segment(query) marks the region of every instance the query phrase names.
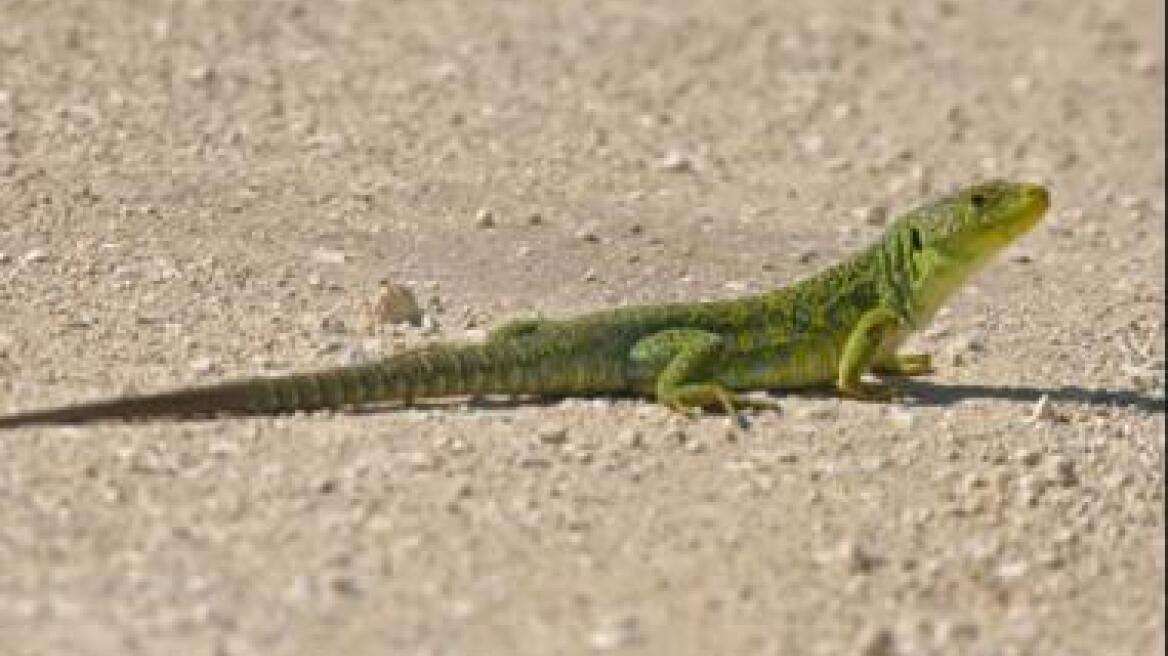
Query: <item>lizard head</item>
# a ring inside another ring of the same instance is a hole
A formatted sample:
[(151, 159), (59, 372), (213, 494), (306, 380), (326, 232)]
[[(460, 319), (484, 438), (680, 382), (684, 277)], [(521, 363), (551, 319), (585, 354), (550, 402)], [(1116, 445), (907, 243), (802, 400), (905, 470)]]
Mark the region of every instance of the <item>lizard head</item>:
[(1049, 192), (1042, 185), (1024, 182), (991, 181), (973, 185), (909, 212), (891, 226), (884, 239), (885, 251), (904, 264), (913, 290), (914, 315), (926, 320), (956, 288), (1006, 246), (1035, 226), (1049, 207)]
[(918, 250), (937, 250), (950, 257), (982, 259), (992, 255), (1034, 226), (1049, 206), (1049, 194), (1045, 187), (1034, 183), (991, 181), (971, 186), (910, 212), (894, 227), (905, 231), (911, 245), (919, 245)]

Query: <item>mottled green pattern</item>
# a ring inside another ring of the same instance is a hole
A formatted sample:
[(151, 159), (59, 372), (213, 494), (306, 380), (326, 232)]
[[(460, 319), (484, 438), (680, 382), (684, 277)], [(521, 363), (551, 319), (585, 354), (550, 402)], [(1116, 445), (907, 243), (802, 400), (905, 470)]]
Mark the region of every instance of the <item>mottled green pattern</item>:
[(1046, 189), (1029, 183), (990, 182), (976, 185), (907, 213), (890, 226), (881, 240), (851, 258), (795, 285), (760, 295), (731, 300), (618, 308), (564, 320), (520, 319), (499, 327), (481, 344), (439, 344), (399, 354), (379, 363), (276, 378), (250, 380), (1, 417), (0, 426), (221, 413), (274, 413), (467, 394), (518, 394), (557, 395), (635, 393), (650, 395), (675, 408), (716, 405), (728, 410), (752, 401), (731, 390), (774, 389), (833, 384), (845, 395), (881, 399), (883, 391), (860, 383), (860, 374), (873, 370), (910, 375), (929, 371), (927, 355), (896, 353), (908, 333), (923, 326), (946, 298), (981, 264), (1037, 222), (1049, 204)]

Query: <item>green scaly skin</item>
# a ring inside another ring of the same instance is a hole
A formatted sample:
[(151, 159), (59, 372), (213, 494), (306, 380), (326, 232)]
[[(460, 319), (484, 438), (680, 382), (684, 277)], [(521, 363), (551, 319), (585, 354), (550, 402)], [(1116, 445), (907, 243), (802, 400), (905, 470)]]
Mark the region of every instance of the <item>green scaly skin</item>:
[(766, 401), (739, 395), (736, 391), (833, 385), (845, 396), (876, 400), (891, 398), (890, 388), (860, 381), (865, 372), (911, 376), (931, 371), (928, 355), (897, 353), (908, 334), (925, 326), (941, 304), (998, 251), (1034, 226), (1049, 207), (1049, 192), (1038, 184), (995, 181), (976, 185), (913, 210), (894, 222), (879, 241), (847, 260), (790, 287), (733, 300), (617, 308), (566, 320), (517, 320), (498, 328), (482, 344), (438, 344), (396, 355), (378, 363), (282, 377), (254, 379), (0, 417), (0, 428), (37, 424), (217, 414), (271, 414), (383, 402), (475, 394), (516, 394), (558, 396), (630, 393), (650, 395), (671, 408), (720, 407), (730, 414), (742, 406), (771, 405)]

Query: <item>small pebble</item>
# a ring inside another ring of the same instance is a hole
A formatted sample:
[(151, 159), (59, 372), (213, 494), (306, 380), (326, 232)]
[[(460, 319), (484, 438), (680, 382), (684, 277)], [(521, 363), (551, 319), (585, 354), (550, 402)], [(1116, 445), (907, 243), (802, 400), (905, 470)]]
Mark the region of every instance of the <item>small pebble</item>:
[(1016, 75), (1010, 81), (1010, 85), (1011, 91), (1019, 95), (1024, 95), (1030, 92), (1033, 87), (1033, 79), (1028, 76), (1020, 75)]
[(591, 224), (578, 228), (574, 234), (575, 238), (584, 241), (591, 243), (599, 243), (601, 240), (596, 226)]
[(771, 492), (775, 485), (774, 477), (760, 473), (754, 473), (748, 477), (752, 489), (757, 492), (764, 494)]
[(774, 462), (782, 464), (793, 464), (798, 462), (799, 458), (798, 452), (790, 451), (781, 451), (774, 454)]
[(949, 335), (952, 331), (952, 327), (944, 323), (939, 323), (927, 329), (922, 333), (924, 337), (934, 340)]
[(1049, 479), (1054, 483), (1064, 487), (1072, 487), (1078, 484), (1079, 478), (1076, 469), (1075, 461), (1070, 458), (1064, 456), (1056, 459), (1051, 463)]
[(97, 320), (88, 314), (83, 314), (69, 321), (65, 324), (67, 327), (84, 329), (85, 328), (89, 328), (97, 324)]
[(934, 629), (935, 638), (939, 646), (943, 646), (954, 642), (961, 641), (967, 642), (976, 639), (979, 632), (979, 628), (977, 624), (967, 620), (950, 620), (946, 619), (938, 622)]
[(987, 481), (985, 477), (976, 472), (971, 472), (963, 476), (959, 484), (959, 493), (963, 495), (967, 495), (977, 490), (987, 486)]
[(845, 157), (832, 157), (825, 161), (824, 166), (828, 171), (837, 173), (848, 170), (852, 167), (852, 160)]
[(187, 78), (193, 82), (205, 83), (211, 81), (215, 76), (215, 69), (209, 66), (200, 64), (191, 68), (187, 72)]
[(984, 351), (985, 347), (984, 342), (978, 335), (959, 335), (954, 341), (953, 348), (960, 351), (977, 352)]
[(490, 209), (484, 208), (480, 208), (475, 215), (475, 225), (480, 228), (493, 228), (496, 224), (496, 218), (494, 214)]
[(1163, 385), (1162, 379), (1164, 370), (1163, 366), (1158, 363), (1146, 365), (1127, 363), (1120, 366), (1123, 374), (1128, 377), (1133, 386), (1142, 391), (1152, 390)]
[(233, 440), (221, 439), (216, 439), (208, 444), (208, 453), (213, 456), (223, 458), (238, 454), (241, 450), (239, 443)]
[(1028, 564), (1022, 560), (1004, 564), (998, 567), (997, 572), (998, 578), (1004, 581), (1009, 582), (1019, 579), (1025, 575), (1029, 569)]
[(568, 428), (561, 426), (546, 426), (540, 428), (537, 432), (537, 438), (541, 443), (551, 445), (564, 445), (568, 440)]
[(427, 336), (434, 335), (439, 332), (439, 326), (434, 317), (428, 314), (424, 314), (422, 317), (421, 326), (421, 334)]
[(550, 459), (535, 452), (531, 451), (523, 451), (517, 455), (514, 462), (519, 467), (530, 469), (544, 469), (549, 468), (552, 464)]
[(200, 375), (206, 375), (211, 373), (215, 368), (214, 362), (209, 358), (198, 358), (188, 363), (191, 370)]
[(808, 401), (797, 405), (793, 408), (792, 415), (796, 420), (814, 420), (818, 421), (834, 419), (838, 417), (839, 409), (836, 404), (829, 402), (823, 402)]
[(1159, 59), (1155, 53), (1147, 50), (1140, 50), (1133, 55), (1130, 62), (1131, 67), (1133, 71), (1139, 74), (1144, 75), (1155, 73), (1161, 65)]
[(679, 428), (673, 428), (666, 431), (664, 438), (665, 443), (684, 447), (691, 439), (689, 435), (683, 430)]
[(849, 573), (856, 574), (865, 574), (869, 573), (884, 563), (884, 558), (858, 543), (847, 541), (840, 546), (840, 554)]
[(22, 262), (27, 263), (42, 263), (48, 260), (49, 258), (47, 251), (40, 249), (34, 249), (27, 252), (22, 258)]
[(331, 587), (334, 592), (341, 596), (348, 597), (361, 597), (364, 591), (363, 588), (354, 577), (343, 575), (339, 575), (331, 580)]
[(312, 258), (317, 262), (324, 264), (343, 264), (349, 259), (347, 254), (341, 251), (326, 249), (318, 249), (313, 251)]
[(1036, 449), (1027, 448), (1020, 450), (1015, 454), (1014, 459), (1026, 466), (1033, 467), (1039, 464), (1042, 459), (1042, 452)]
[(456, 481), (451, 485), (449, 499), (468, 499), (474, 496), (474, 488), (470, 481), (466, 479)]
[(1129, 472), (1117, 472), (1108, 478), (1105, 482), (1105, 487), (1110, 490), (1119, 490), (1130, 487), (1135, 481), (1134, 476)]
[(1034, 256), (1030, 250), (1020, 247), (1013, 247), (1008, 250), (1006, 257), (1007, 261), (1017, 264), (1028, 264), (1034, 262)]
[(893, 405), (888, 407), (887, 412), (888, 418), (894, 426), (902, 430), (908, 430), (912, 428), (915, 422), (915, 416), (913, 412), (904, 406)]
[(457, 455), (472, 451), (471, 444), (466, 440), (459, 437), (452, 436), (442, 441), (441, 446), (451, 453)]
[(639, 430), (633, 429), (625, 429), (618, 434), (616, 441), (619, 446), (624, 449), (634, 449), (644, 447), (644, 435)]
[(809, 263), (818, 258), (818, 254), (815, 250), (809, 249), (805, 249), (797, 252), (795, 256), (796, 261), (805, 264)]
[(984, 350), (984, 343), (979, 337), (970, 335), (959, 335), (950, 342), (945, 351), (948, 361), (954, 366), (960, 366), (966, 364), (968, 358), (968, 354), (980, 352)]
[(876, 226), (882, 226), (886, 224), (889, 214), (888, 207), (876, 205), (878, 206), (866, 206), (858, 207), (852, 210), (852, 216), (855, 220), (860, 221), (867, 225)]
[(380, 282), (378, 294), (372, 305), (372, 319), (375, 324), (408, 324), (414, 326), (422, 325), (424, 317), (414, 292), (408, 287), (383, 278)]
[(1035, 422), (1050, 421), (1057, 419), (1057, 415), (1054, 411), (1050, 401), (1049, 395), (1043, 394), (1034, 405), (1031, 412), (1031, 420)]
[(377, 359), (376, 354), (367, 349), (365, 345), (362, 344), (348, 345), (342, 352), (341, 363), (346, 366), (356, 366), (371, 363)]
[(589, 641), (592, 648), (598, 651), (610, 651), (631, 646), (641, 642), (644, 638), (642, 629), (639, 620), (632, 615), (605, 621), (591, 633)]
[(886, 627), (877, 627), (864, 630), (857, 641), (857, 646), (855, 652), (858, 656), (894, 656), (899, 653), (896, 643), (895, 635), (891, 629)]
[(348, 333), (348, 328), (343, 319), (332, 315), (328, 315), (321, 318), (320, 323), (321, 330), (326, 333), (340, 335)]
[(1037, 505), (1048, 486), (1048, 482), (1043, 476), (1036, 474), (1029, 474), (1020, 478), (1019, 485), (1019, 501), (1022, 505), (1032, 507)]
[(689, 154), (683, 151), (676, 149), (671, 149), (663, 155), (658, 164), (659, 168), (666, 171), (675, 172), (689, 172), (695, 170), (695, 162), (693, 157)]
[(884, 564), (885, 559), (869, 549), (851, 540), (844, 540), (833, 549), (821, 555), (818, 559), (821, 563), (826, 564), (841, 563), (849, 574), (867, 574)]
[(799, 143), (804, 152), (809, 155), (815, 155), (821, 152), (824, 146), (824, 138), (816, 134), (803, 135), (799, 139)]
[(413, 451), (402, 454), (402, 459), (413, 471), (428, 471), (436, 469), (439, 463), (437, 459), (429, 453), (420, 451)]

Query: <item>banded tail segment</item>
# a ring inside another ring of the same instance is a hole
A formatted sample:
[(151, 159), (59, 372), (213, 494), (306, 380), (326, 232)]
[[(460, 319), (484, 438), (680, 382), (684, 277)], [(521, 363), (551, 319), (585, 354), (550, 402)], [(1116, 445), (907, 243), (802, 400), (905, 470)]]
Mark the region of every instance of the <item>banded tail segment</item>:
[(565, 344), (535, 343), (539, 340), (520, 340), (461, 345), (437, 345), (408, 351), (376, 363), (337, 368), (310, 373), (252, 379), (29, 412), (0, 417), (0, 429), (37, 424), (67, 424), (112, 419), (180, 418), (218, 414), (276, 414), (397, 400), (409, 403), (412, 399), (475, 394), (575, 393), (621, 390), (624, 373), (617, 364), (606, 364), (603, 358), (589, 357)]

